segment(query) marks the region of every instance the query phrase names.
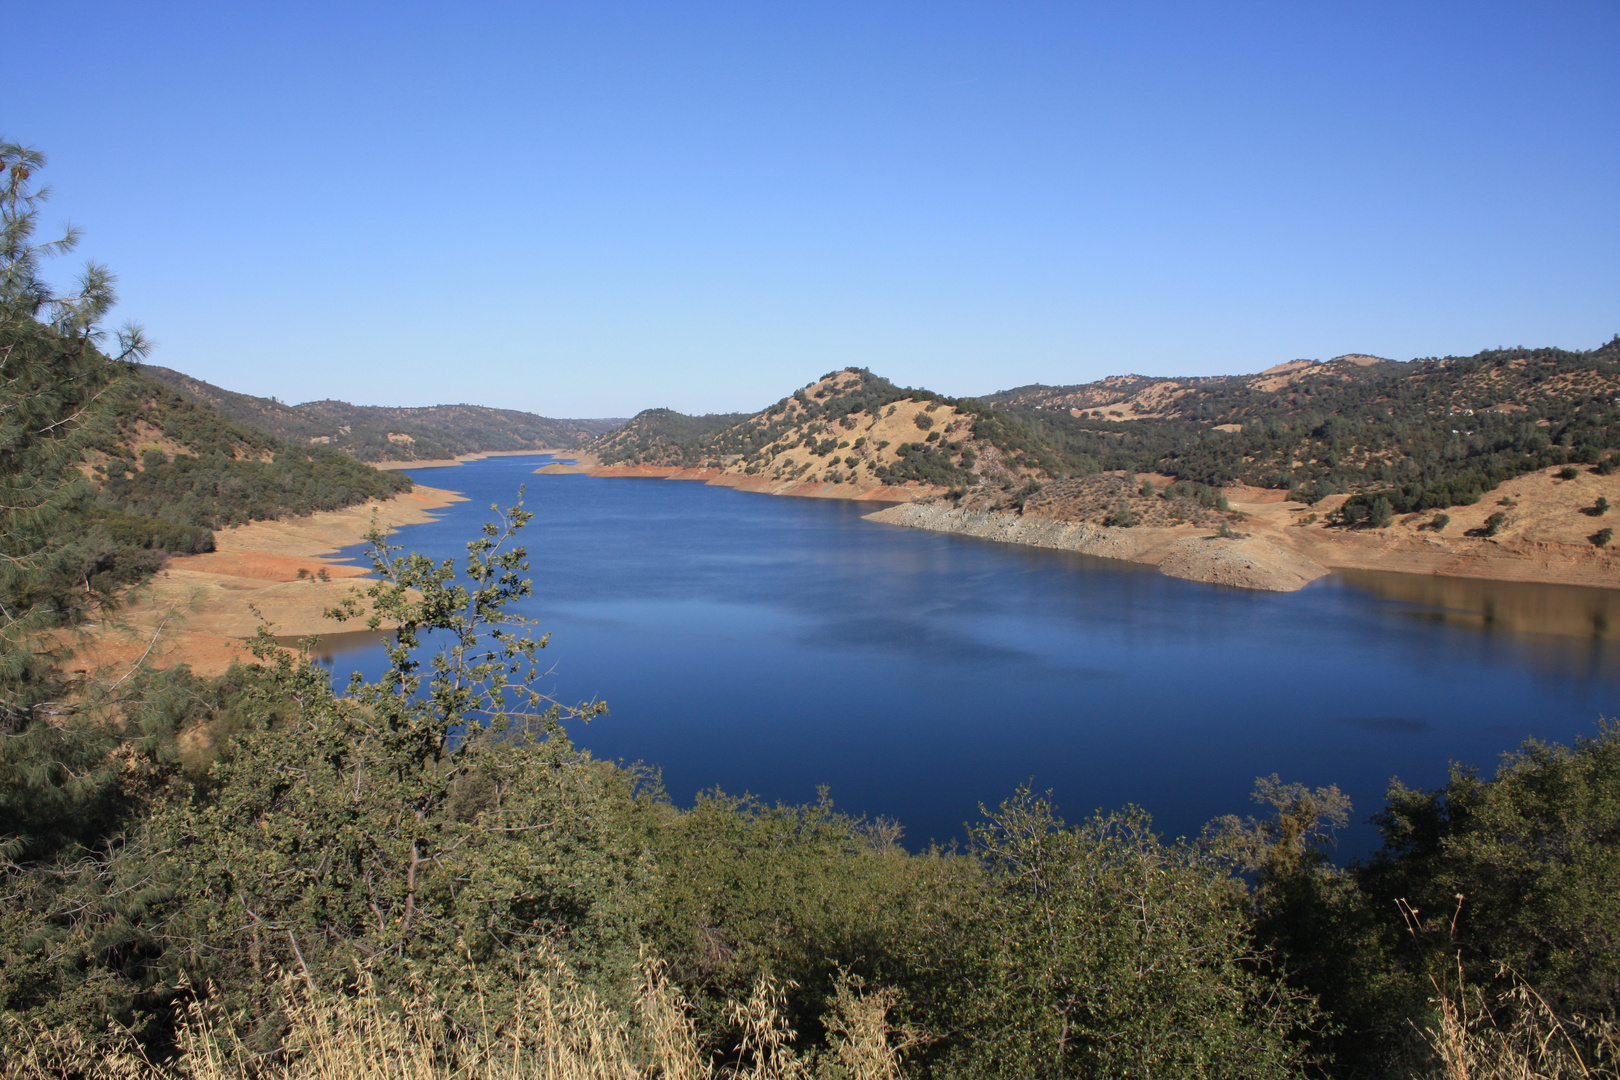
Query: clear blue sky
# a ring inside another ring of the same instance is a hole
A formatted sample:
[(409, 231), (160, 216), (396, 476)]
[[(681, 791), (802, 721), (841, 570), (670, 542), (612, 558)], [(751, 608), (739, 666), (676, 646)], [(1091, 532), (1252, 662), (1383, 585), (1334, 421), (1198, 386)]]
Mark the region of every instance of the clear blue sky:
[(694, 412), (754, 409), (833, 368), (862, 364), (897, 381), (959, 395), (1122, 373), (1201, 374), (1254, 371), (1287, 359), (1361, 351), (1402, 359), (1517, 344), (1593, 348), (1620, 329), (1620, 6), (1615, 3), (882, 3), (592, 3), (574, 5), (41, 3), (9, 8), (1, 134), (45, 151), (56, 195), (45, 216), (85, 227), (81, 255), (107, 262), (121, 278), (121, 309), (161, 343), (153, 359), (231, 388), (296, 401), (329, 396), (375, 404), (485, 403), (562, 416), (626, 415), (659, 404)]

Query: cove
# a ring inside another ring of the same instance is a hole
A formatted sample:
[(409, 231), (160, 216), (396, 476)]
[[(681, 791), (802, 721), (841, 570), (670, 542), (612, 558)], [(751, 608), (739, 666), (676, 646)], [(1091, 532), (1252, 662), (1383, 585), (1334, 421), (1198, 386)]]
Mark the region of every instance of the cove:
[[(1193, 836), (1212, 816), (1251, 812), (1248, 794), (1257, 775), (1343, 788), (1355, 802), (1355, 823), (1340, 842), (1340, 857), (1359, 856), (1378, 842), (1365, 817), (1377, 810), (1392, 775), (1415, 787), (1441, 783), (1452, 760), (1490, 772), (1501, 754), (1530, 737), (1569, 743), (1620, 711), (1620, 649), (1606, 616), (1620, 592), (1515, 586), (1507, 603), (1482, 582), (1447, 588), (1401, 575), (1332, 575), (1294, 594), (1258, 593), (1172, 579), (1136, 565), (865, 522), (870, 504), (769, 496), (670, 480), (531, 475), (548, 457), (508, 457), (410, 474), (469, 496), (434, 523), (404, 527), (391, 540), (437, 559), (460, 558), (494, 503), (511, 504), (524, 484), (535, 519), (519, 536), (530, 554), (535, 594), (519, 608), (551, 635), (544, 688), (560, 701), (606, 700), (612, 713), (570, 733), (596, 756), (655, 765), (677, 803), (713, 787), (774, 801), (809, 802), (823, 784), (843, 811), (899, 820), (912, 849), (963, 837), (963, 826), (1026, 781), (1052, 792), (1068, 820), (1132, 802), (1148, 809), (1161, 833)], [(385, 662), (373, 638), (333, 636), (323, 653), (340, 682), (353, 669), (374, 678)], [(1469, 604), (1518, 613), (1513, 618), (1470, 616)]]

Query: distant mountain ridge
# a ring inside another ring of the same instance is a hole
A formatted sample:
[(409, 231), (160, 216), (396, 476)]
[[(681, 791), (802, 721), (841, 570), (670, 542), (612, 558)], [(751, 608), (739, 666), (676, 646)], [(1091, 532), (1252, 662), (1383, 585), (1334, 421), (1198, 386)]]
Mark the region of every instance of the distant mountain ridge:
[(620, 428), (589, 442), (585, 448), (604, 466), (713, 469), (757, 479), (759, 483), (820, 484), (868, 489), (912, 483), (940, 487), (970, 483), (977, 477), (971, 470), (1000, 468), (992, 461), (981, 462), (977, 438), (970, 437), (969, 406), (927, 391), (899, 387), (865, 369), (848, 368), (830, 373), (756, 414), (685, 415), (666, 409), (647, 409)]
[(166, 367), (145, 365), (142, 373), (195, 399), (208, 403), (230, 418), (292, 443), (327, 446), (363, 461), (445, 459), (468, 453), (573, 448), (626, 422), (622, 419), (553, 419), (522, 411), (462, 404), (419, 407), (360, 406), (329, 399), (291, 406), (272, 399), (231, 391)]

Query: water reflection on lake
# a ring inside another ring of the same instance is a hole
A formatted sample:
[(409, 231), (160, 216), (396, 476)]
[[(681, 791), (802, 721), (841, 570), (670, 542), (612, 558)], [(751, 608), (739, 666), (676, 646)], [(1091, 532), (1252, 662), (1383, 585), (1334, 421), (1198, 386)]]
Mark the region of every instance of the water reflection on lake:
[[(677, 802), (715, 785), (789, 801), (810, 800), (823, 782), (846, 810), (900, 819), (912, 844), (960, 836), (962, 824), (1033, 776), (1074, 819), (1096, 808), (1140, 803), (1169, 834), (1194, 834), (1211, 816), (1248, 810), (1247, 793), (1258, 774), (1345, 788), (1362, 817), (1377, 809), (1390, 776), (1424, 786), (1440, 783), (1451, 760), (1486, 766), (1530, 735), (1568, 743), (1620, 709), (1620, 641), (1592, 631), (1614, 602), (1587, 589), (1537, 596), (1537, 588), (1382, 575), (1331, 576), (1293, 595), (1249, 592), (1175, 580), (1140, 566), (873, 524), (860, 503), (770, 497), (675, 481), (531, 475), (536, 458), (496, 458), (414, 475), (469, 495), (434, 523), (404, 528), (394, 540), (438, 559), (462, 554), (492, 502), (510, 503), (524, 482), (537, 517), (526, 533), (537, 594), (521, 610), (552, 635), (547, 686), (560, 700), (606, 699), (612, 715), (574, 732), (596, 755), (656, 763)], [(336, 674), (383, 669), (380, 648), (333, 654)], [(1372, 846), (1372, 830), (1359, 825), (1346, 840), (1350, 853)]]
[(1498, 632), (1620, 640), (1620, 588), (1609, 589), (1373, 571), (1353, 570), (1340, 572), (1337, 577), (1345, 584), (1380, 597), (1412, 604), (1411, 616)]
[[(362, 630), (320, 635), (310, 655), (318, 664), (333, 670), (349, 657), (362, 658), (379, 654), (382, 642), (391, 639), (391, 632)], [(302, 638), (290, 636), (279, 636), (275, 639), (279, 644), (292, 649), (300, 648), (303, 642)], [(363, 587), (364, 581), (355, 583)]]

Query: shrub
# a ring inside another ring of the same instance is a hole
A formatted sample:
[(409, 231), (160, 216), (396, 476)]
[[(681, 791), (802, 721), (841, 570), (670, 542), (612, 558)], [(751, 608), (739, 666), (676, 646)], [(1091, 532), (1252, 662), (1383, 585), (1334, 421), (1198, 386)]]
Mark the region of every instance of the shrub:
[(1435, 532), (1443, 531), (1449, 524), (1451, 519), (1446, 513), (1439, 513), (1434, 516), (1430, 523), (1430, 528)]
[(1607, 547), (1613, 538), (1613, 529), (1608, 526), (1594, 534), (1591, 538), (1592, 543), (1599, 548)]
[(1597, 738), (1580, 738), (1573, 749), (1532, 740), (1505, 759), (1492, 779), (1482, 779), (1474, 771), (1455, 766), (1445, 786), (1424, 792), (1392, 784), (1384, 811), (1374, 817), (1385, 839), (1381, 852), (1360, 874), (1376, 908), (1404, 899), (1432, 922), (1452, 914), (1459, 894), (1466, 898), (1452, 934), (1432, 944), (1431, 961), (1448, 969), (1461, 960), (1470, 981), (1486, 984), (1504, 965), (1535, 987), (1561, 1015), (1613, 1014), (1620, 973), (1620, 850), (1613, 839), (1620, 834), (1620, 724), (1603, 720)]
[(1094, 817), (1072, 828), (1057, 817), (1049, 801), (1025, 787), (972, 832), (973, 849), (983, 867), (983, 887), (972, 922), (976, 929), (946, 961), (961, 985), (953, 1026), (960, 1034), (943, 1056), (943, 1075), (953, 1077), (1295, 1076), (1301, 1050), (1289, 1041), (1312, 1016), (1311, 1007), (1284, 989), (1270, 965), (1245, 963), (1253, 955), (1245, 918), (1216, 862), (1184, 844), (1164, 844), (1151, 830), (1151, 820), (1139, 809)]
[(1485, 536), (1490, 537), (1497, 536), (1506, 523), (1506, 515), (1499, 511), (1491, 514), (1485, 521), (1483, 525), (1483, 532)]
[(1393, 521), (1394, 509), (1391, 503), (1386, 497), (1380, 496), (1374, 501), (1369, 513), (1369, 524), (1375, 528), (1387, 528)]

